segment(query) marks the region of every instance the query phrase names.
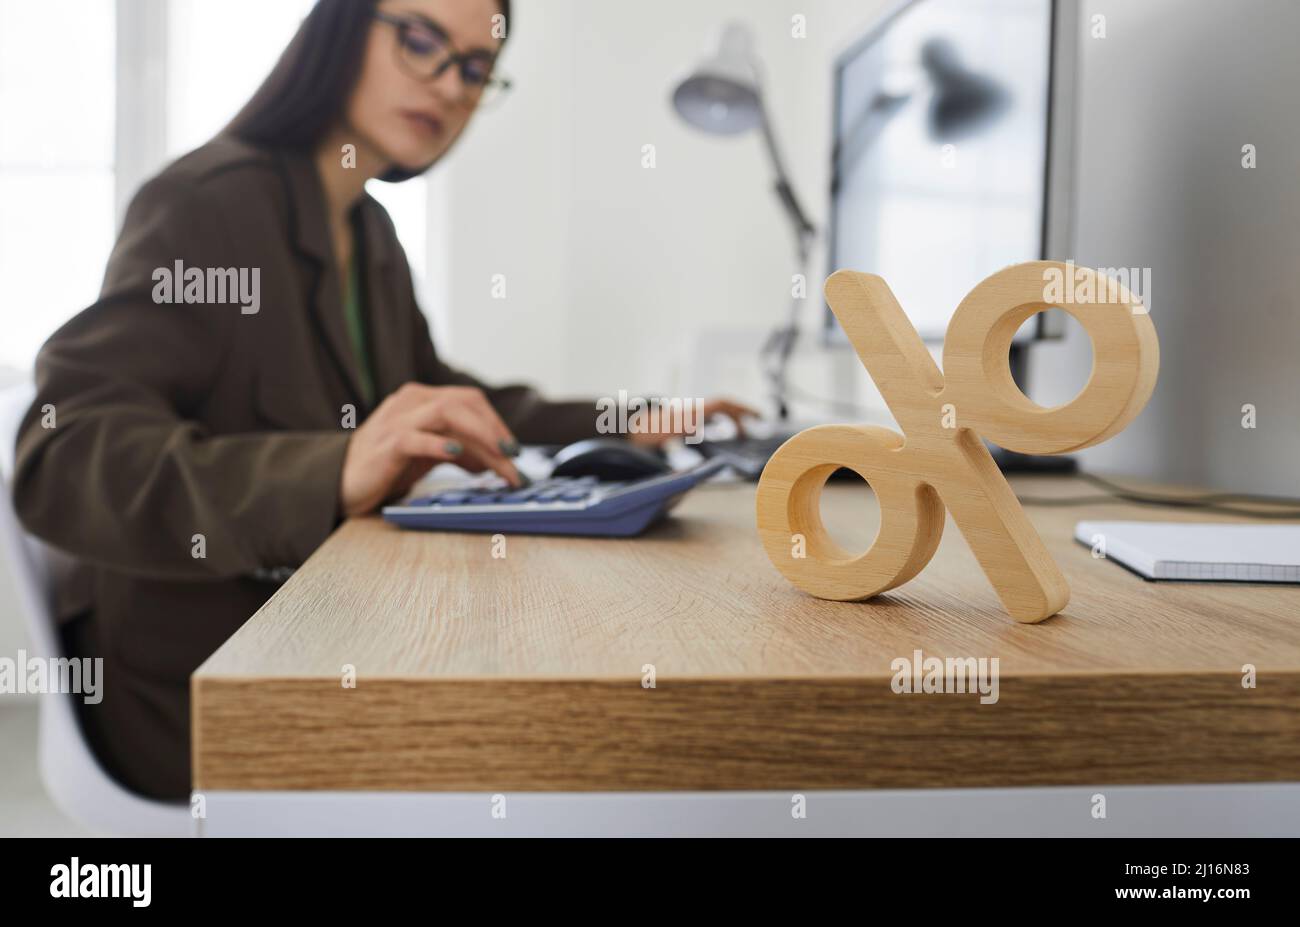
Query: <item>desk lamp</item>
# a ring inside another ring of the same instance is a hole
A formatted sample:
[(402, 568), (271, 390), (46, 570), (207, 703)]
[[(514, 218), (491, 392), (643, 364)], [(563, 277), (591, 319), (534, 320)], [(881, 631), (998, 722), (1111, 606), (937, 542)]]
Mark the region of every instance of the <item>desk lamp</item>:
[[(753, 32), (742, 23), (732, 21), (723, 28), (717, 47), (678, 83), (671, 98), (676, 112), (686, 123), (709, 134), (731, 136), (759, 129), (775, 175), (774, 188), (794, 232), (797, 267), (807, 280), (808, 261), (816, 230), (806, 215), (792, 187), (763, 97), (760, 60), (754, 50)], [(1006, 106), (1007, 94), (993, 82), (962, 67), (950, 42), (934, 37), (921, 46), (920, 62), (925, 84), (934, 87), (926, 120), (932, 138), (939, 142), (969, 134)], [(787, 369), (798, 334), (798, 314), (802, 297), (794, 296), (785, 323), (777, 326), (765, 341), (760, 356), (780, 421), (789, 419)], [(873, 140), (903, 105), (919, 92), (919, 88), (900, 94), (879, 92), (870, 100), (845, 137), (859, 139), (859, 151)], [(836, 151), (833, 170), (837, 179), (842, 152)]]

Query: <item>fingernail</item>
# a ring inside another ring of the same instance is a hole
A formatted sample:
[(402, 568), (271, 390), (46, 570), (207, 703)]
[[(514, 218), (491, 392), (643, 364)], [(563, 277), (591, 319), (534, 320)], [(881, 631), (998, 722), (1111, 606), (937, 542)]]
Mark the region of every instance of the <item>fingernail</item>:
[(463, 451), (463, 447), (461, 443), (453, 440), (446, 442), (444, 448), (447, 454), (451, 456), (459, 456)]
[(501, 439), (499, 443), (499, 447), (504, 454), (510, 457), (516, 457), (520, 452), (520, 445), (515, 439)]

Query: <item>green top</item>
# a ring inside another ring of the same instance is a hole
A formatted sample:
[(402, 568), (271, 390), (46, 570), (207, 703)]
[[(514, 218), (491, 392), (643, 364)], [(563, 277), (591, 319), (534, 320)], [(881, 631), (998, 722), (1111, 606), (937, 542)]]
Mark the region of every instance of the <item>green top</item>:
[(349, 336), (360, 371), (364, 398), (367, 405), (373, 405), (375, 394), (374, 377), (367, 342), (363, 303), (363, 296), (357, 259), (354, 256), (349, 265), (344, 300), (344, 313)]

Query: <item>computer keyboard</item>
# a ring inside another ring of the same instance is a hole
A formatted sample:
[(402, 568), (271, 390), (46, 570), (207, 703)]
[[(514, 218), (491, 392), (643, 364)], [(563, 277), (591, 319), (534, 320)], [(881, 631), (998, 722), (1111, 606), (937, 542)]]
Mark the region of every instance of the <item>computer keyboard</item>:
[(769, 437), (748, 437), (702, 442), (694, 447), (702, 456), (711, 461), (722, 461), (746, 479), (757, 480), (767, 462), (780, 446), (791, 437), (793, 433), (782, 432)]
[(516, 533), (627, 537), (638, 534), (668, 512), (689, 489), (723, 469), (724, 461), (709, 461), (689, 470), (629, 481), (602, 482), (593, 477), (548, 478), (519, 489), (498, 483), (448, 489), (383, 508), (383, 518), (404, 528), (495, 533)]
[[(768, 460), (784, 442), (791, 437), (793, 433), (782, 433), (771, 437), (734, 439), (702, 442), (694, 448), (709, 461), (723, 461), (743, 477), (755, 481), (759, 479)], [(1060, 456), (1032, 456), (991, 447), (992, 456), (1003, 473), (1071, 474), (1077, 470), (1077, 463), (1073, 458)], [(831, 479), (854, 478), (854, 472), (843, 467), (832, 474)]]

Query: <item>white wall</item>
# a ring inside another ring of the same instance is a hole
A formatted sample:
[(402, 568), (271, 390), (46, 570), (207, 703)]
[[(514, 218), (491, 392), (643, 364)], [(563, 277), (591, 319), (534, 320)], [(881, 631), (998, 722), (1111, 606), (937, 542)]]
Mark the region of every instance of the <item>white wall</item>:
[[(848, 43), (885, 4), (818, 0), (798, 5), (807, 20), (807, 39), (791, 38), (791, 5), (775, 0), (666, 0), (652, 4), (609, 3), (598, 0), (521, 0), (503, 65), (517, 88), (498, 110), (480, 114), (445, 165), (451, 250), (449, 316), (438, 328), (448, 357), (490, 379), (523, 378), (560, 394), (607, 395), (620, 389), (702, 394), (724, 391), (755, 400), (762, 396), (756, 356), (761, 339), (785, 314), (794, 262), (792, 237), (772, 188), (773, 178), (757, 134), (720, 140), (687, 128), (670, 108), (670, 89), (731, 18), (750, 23), (767, 66), (770, 104), (796, 186), (815, 222), (825, 221), (829, 163), (832, 51)], [(824, 259), (818, 254), (811, 269), (808, 329), (818, 328)], [(820, 389), (829, 376), (824, 353), (810, 350), (810, 362), (795, 371)], [(506, 274), (507, 300), (491, 299), (492, 274)], [(656, 168), (640, 166), (644, 144), (656, 145)]]

